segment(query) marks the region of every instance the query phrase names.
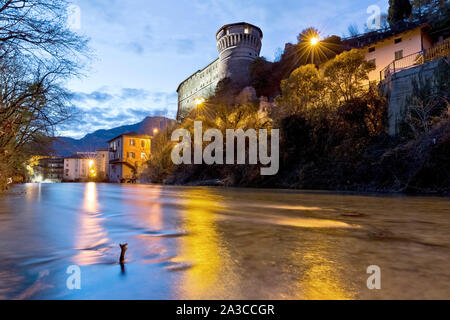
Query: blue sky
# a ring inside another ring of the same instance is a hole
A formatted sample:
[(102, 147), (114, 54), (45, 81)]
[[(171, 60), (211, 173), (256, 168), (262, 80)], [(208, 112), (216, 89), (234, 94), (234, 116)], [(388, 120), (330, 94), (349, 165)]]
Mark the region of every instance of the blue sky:
[(176, 88), (180, 82), (197, 70), (202, 68), (217, 57), (215, 33), (224, 24), (245, 21), (259, 26), (264, 32), (262, 55), (272, 61), (278, 49), (288, 42), (295, 42), (300, 31), (309, 26), (317, 27), (324, 36), (335, 34), (341, 36), (346, 33), (349, 24), (357, 24), (361, 31), (369, 15), (366, 11), (370, 5), (378, 5), (384, 13), (387, 7), (387, 0), (235, 0), (126, 0), (72, 0), (81, 10), (81, 28), (78, 32), (89, 37), (94, 56), (83, 78), (70, 80), (68, 87), (74, 94), (74, 102), (78, 115), (78, 121), (65, 128), (60, 129), (59, 134), (79, 138), (98, 129), (105, 129), (138, 122), (147, 116), (160, 115), (175, 118), (177, 106)]

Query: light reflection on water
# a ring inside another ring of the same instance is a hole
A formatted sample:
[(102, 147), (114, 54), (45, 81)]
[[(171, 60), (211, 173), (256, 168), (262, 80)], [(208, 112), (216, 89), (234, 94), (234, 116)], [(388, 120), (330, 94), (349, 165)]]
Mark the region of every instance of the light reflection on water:
[(84, 199), (83, 204), (78, 213), (78, 227), (74, 229), (77, 231), (76, 250), (77, 248), (78, 254), (73, 258), (73, 263), (80, 266), (98, 264), (104, 256), (104, 253), (110, 241), (104, 228), (102, 223), (104, 219), (98, 211), (99, 207), (97, 191), (97, 185), (94, 183), (85, 184)]
[[(89, 183), (85, 184), (58, 184), (18, 186), (0, 197), (0, 299), (292, 299), (367, 299), (450, 298), (449, 249), (450, 215), (448, 198), (403, 197), (378, 197), (268, 190), (243, 190), (212, 188), (110, 185)], [(381, 266), (383, 274), (383, 290), (377, 292), (368, 290), (366, 268), (373, 264)], [(82, 291), (70, 291), (66, 289), (67, 267), (74, 264), (82, 268)], [(128, 242), (127, 265), (122, 270), (118, 262), (120, 251), (118, 244)]]

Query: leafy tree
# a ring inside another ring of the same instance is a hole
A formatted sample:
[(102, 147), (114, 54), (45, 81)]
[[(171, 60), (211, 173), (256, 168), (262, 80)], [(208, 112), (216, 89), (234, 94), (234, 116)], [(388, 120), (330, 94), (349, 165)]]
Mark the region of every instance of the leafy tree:
[(340, 101), (344, 101), (346, 102), (358, 97), (368, 89), (364, 86), (368, 85), (369, 77), (368, 76), (369, 72), (375, 70), (375, 66), (371, 63), (366, 61), (364, 53), (360, 50), (355, 49), (342, 53), (332, 60), (329, 61), (324, 67), (324, 71), (325, 85), (329, 91), (332, 103), (335, 104)]
[(397, 24), (401, 22), (402, 22), (410, 17), (412, 13), (412, 8), (411, 4), (409, 0), (389, 0), (388, 21), (391, 27), (393, 27)]
[(281, 86), (282, 94), (276, 98), (276, 104), (283, 109), (286, 114), (297, 114), (308, 111), (310, 109), (318, 106), (322, 101), (323, 97), (324, 83), (320, 76), (318, 71), (314, 65), (307, 65), (306, 66), (302, 66), (292, 72), (289, 78), (282, 81)]

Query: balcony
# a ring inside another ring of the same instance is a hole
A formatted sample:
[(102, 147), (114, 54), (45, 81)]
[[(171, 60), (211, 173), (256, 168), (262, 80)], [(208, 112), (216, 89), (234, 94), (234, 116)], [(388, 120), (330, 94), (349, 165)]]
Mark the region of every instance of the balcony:
[(429, 49), (424, 51), (419, 52), (409, 55), (397, 60), (395, 60), (380, 72), (380, 81), (383, 81), (398, 72), (438, 59), (443, 57), (450, 56), (450, 37), (444, 41), (444, 42)]

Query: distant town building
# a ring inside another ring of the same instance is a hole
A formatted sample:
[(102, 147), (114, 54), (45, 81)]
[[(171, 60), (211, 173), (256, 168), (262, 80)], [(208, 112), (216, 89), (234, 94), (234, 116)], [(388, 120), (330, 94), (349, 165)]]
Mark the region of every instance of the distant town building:
[(50, 157), (46, 158), (38, 160), (38, 165), (34, 168), (34, 172), (35, 180), (39, 182), (62, 182), (63, 178), (64, 159), (56, 157)]
[(107, 149), (103, 150), (97, 150), (96, 153), (95, 162), (97, 175), (100, 179), (104, 180), (109, 179), (109, 151), (110, 150)]
[(71, 156), (64, 159), (64, 181), (87, 181), (92, 175), (92, 177), (97, 174), (91, 170), (95, 170), (95, 166), (96, 154), (90, 154), (90, 156), (86, 154), (81, 153), (79, 154), (75, 154)]
[(97, 156), (97, 152), (78, 152), (75, 154), (80, 155), (86, 157), (90, 159), (95, 159)]
[(177, 89), (178, 97), (178, 111), (177, 120), (184, 113), (189, 111), (196, 107), (198, 103), (214, 95), (217, 85), (223, 78), (229, 78), (234, 82), (244, 86), (249, 84), (250, 80), (249, 66), (255, 59), (259, 57), (262, 45), (263, 33), (259, 27), (244, 22), (224, 25), (216, 34), (217, 47), (219, 55), (219, 58), (212, 62), (205, 68), (198, 71), (182, 82)]
[(123, 134), (109, 141), (109, 182), (135, 182), (146, 166), (146, 162), (150, 160), (151, 152), (151, 141), (152, 137), (147, 135), (132, 132)]

